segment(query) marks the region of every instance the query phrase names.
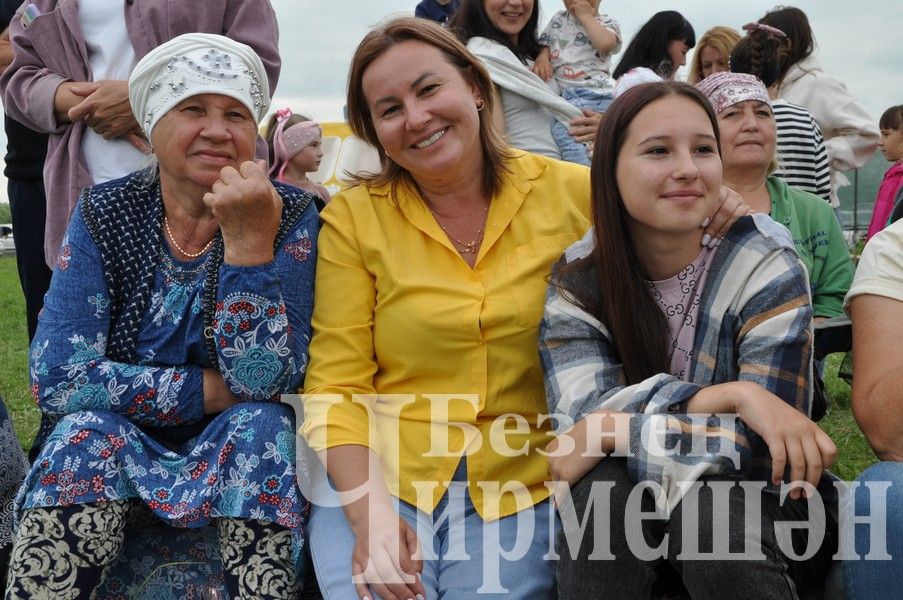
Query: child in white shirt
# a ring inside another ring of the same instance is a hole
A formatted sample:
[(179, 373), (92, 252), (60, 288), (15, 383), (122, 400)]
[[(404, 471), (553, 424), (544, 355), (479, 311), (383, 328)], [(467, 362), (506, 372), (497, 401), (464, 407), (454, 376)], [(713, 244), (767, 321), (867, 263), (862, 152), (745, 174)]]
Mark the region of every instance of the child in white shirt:
[[(598, 11), (601, 0), (564, 0), (565, 9), (554, 15), (540, 37), (539, 42), (543, 47), (536, 59), (532, 71), (545, 80), (553, 76), (561, 90), (562, 97), (577, 108), (587, 108), (597, 112), (604, 112), (613, 99), (613, 81), (610, 73), (612, 56), (620, 50), (621, 40), (619, 23), (607, 15), (600, 15)], [(568, 134), (566, 126), (556, 120), (552, 121), (552, 133), (561, 150), (564, 160), (589, 165), (588, 149)]]

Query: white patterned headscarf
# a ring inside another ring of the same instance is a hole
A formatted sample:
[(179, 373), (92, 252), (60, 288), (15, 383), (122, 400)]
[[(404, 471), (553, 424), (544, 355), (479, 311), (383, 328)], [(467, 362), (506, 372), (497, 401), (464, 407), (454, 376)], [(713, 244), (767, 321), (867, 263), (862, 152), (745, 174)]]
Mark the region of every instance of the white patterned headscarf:
[(132, 71), (129, 80), (129, 99), (136, 119), (149, 140), (153, 129), (161, 117), (186, 98), (204, 93), (219, 94), (235, 98), (247, 107), (259, 125), (270, 105), (270, 97), (265, 69), (260, 58), (249, 46), (220, 35), (201, 33), (190, 33), (181, 35), (157, 47), (141, 59)]
[(695, 85), (708, 99), (717, 115), (732, 105), (749, 100), (754, 100), (771, 106), (771, 101), (764, 83), (754, 75), (742, 73), (724, 72), (718, 72), (710, 75)]

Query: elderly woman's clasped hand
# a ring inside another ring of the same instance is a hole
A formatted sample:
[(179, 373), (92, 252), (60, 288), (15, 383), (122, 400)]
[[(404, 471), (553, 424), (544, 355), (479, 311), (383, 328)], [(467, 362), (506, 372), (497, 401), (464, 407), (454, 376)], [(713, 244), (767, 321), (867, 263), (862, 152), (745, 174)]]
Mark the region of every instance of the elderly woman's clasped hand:
[(229, 166), (222, 169), (220, 177), (203, 199), (218, 221), (223, 238), (225, 250), (224, 261), (229, 264), (250, 266), (270, 262), (273, 257), (273, 245), (279, 226), (282, 209), (282, 199), (271, 184), (265, 171), (255, 162), (246, 161), (237, 168)]

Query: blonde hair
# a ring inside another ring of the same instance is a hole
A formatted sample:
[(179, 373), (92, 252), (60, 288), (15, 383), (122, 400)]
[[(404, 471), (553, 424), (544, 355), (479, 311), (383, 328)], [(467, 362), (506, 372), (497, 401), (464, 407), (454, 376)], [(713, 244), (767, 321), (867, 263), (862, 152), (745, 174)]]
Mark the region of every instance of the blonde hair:
[(701, 62), (702, 58), (702, 51), (705, 47), (709, 46), (715, 49), (722, 56), (727, 66), (733, 47), (741, 40), (741, 35), (732, 28), (724, 26), (717, 26), (710, 29), (700, 38), (693, 55), (688, 78), (688, 82), (694, 85), (703, 78)]

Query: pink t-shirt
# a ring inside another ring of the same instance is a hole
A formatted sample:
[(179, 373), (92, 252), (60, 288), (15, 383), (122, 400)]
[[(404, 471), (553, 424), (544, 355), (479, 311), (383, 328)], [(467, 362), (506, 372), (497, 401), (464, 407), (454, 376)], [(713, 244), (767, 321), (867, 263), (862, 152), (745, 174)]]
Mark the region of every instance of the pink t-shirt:
[(694, 353), (694, 343), (699, 305), (708, 272), (715, 254), (715, 249), (703, 248), (699, 255), (686, 267), (675, 276), (665, 280), (647, 282), (653, 298), (667, 318), (670, 335), (669, 350), (671, 354), (670, 370), (672, 375), (683, 380), (689, 380), (688, 366)]

